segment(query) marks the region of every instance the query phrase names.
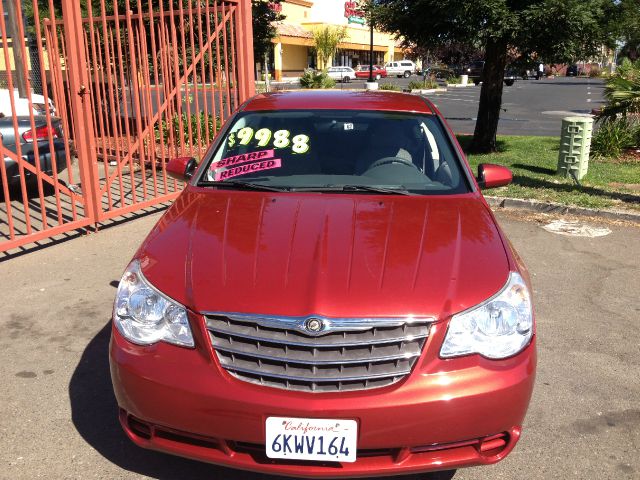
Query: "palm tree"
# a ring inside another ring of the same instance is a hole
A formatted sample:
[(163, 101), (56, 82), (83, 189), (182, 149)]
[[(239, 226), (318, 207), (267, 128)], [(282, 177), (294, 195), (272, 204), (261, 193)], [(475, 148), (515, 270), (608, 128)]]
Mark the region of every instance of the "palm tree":
[(318, 55), (319, 65), (323, 70), (327, 68), (327, 63), (332, 56), (336, 53), (339, 44), (346, 38), (347, 34), (346, 27), (334, 27), (329, 25), (315, 29), (313, 32), (315, 47)]
[(606, 118), (614, 118), (620, 115), (625, 117), (629, 115), (637, 116), (640, 112), (640, 60), (633, 63), (626, 60), (618, 69), (617, 73), (608, 80), (606, 86), (604, 94), (608, 102), (607, 106), (604, 108), (602, 116)]

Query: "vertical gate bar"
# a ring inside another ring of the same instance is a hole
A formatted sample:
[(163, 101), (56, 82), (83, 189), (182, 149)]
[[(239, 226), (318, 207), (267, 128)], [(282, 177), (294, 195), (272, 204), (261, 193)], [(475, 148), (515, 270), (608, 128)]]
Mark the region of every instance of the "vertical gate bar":
[[(47, 209), (44, 198), (42, 171), (42, 167), (40, 163), (40, 148), (36, 133), (31, 84), (27, 62), (21, 62), (22, 72), (26, 90), (32, 139), (34, 161), (34, 165), (36, 169), (36, 179), (40, 204), (40, 211), (43, 231), (48, 229), (47, 214)], [(16, 25), (19, 38), (18, 46), (15, 43), (15, 38), (13, 46), (14, 58), (16, 55), (16, 50), (18, 50), (23, 58), (28, 58), (25, 42), (25, 35), (21, 4), (20, 0), (8, 0), (13, 2), (17, 25)], [(47, 127), (51, 132), (52, 126), (48, 121)], [(55, 152), (51, 152), (50, 155), (55, 155)], [(18, 136), (15, 141), (19, 142)]]
[[(239, 99), (239, 90), (242, 86), (238, 84), (239, 74), (240, 74), (236, 60), (236, 49), (237, 41), (235, 33), (235, 22), (237, 18), (237, 6), (234, 6), (231, 10), (231, 16), (229, 21), (230, 29), (230, 41), (229, 45), (231, 52), (231, 62), (232, 66), (231, 70), (232, 84), (231, 92), (236, 91), (233, 95), (234, 103), (233, 112), (239, 107), (238, 101)], [(240, 50), (237, 54), (241, 54)]]
[[(15, 231), (13, 221), (13, 213), (9, 191), (8, 183), (8, 179), (5, 162), (4, 161), (0, 161), (0, 178), (2, 182), (3, 195), (7, 213), (7, 224), (9, 228), (9, 236), (10, 240), (15, 240)], [(4, 159), (5, 156), (4, 151), (4, 147), (2, 142), (2, 138), (0, 135), (0, 158)], [(6, 37), (2, 37), (3, 44), (6, 43)]]
[[(53, 54), (49, 56), (52, 67), (52, 73), (51, 77), (54, 95), (54, 102), (62, 120), (64, 129), (66, 133), (64, 137), (66, 154), (65, 157), (67, 170), (70, 184), (74, 184), (73, 172), (71, 165), (71, 153), (68, 138), (74, 131), (72, 113), (69, 109), (67, 98), (67, 90), (65, 87), (65, 79), (62, 72), (63, 68), (61, 60), (65, 58), (64, 45), (64, 39), (60, 37), (61, 43), (58, 42), (58, 25), (54, 14), (50, 18), (50, 29), (47, 30), (47, 35), (46, 39), (47, 43), (53, 50)], [(74, 221), (78, 218), (75, 203), (76, 202), (72, 201), (72, 209), (74, 213)], [(49, 0), (49, 12), (54, 13), (53, 6), (53, 1)], [(66, 62), (64, 66), (66, 73), (67, 67)]]
[(87, 59), (84, 57), (82, 20), (79, 2), (72, 0), (62, 0), (63, 19), (65, 24), (64, 35), (69, 52), (66, 63), (70, 79), (71, 105), (73, 112), (75, 133), (83, 196), (85, 201), (85, 213), (95, 224), (99, 220), (99, 204), (97, 180), (97, 167), (95, 163), (96, 152), (94, 138), (87, 129), (87, 124), (91, 117), (90, 103), (85, 101), (83, 93), (88, 85)]
[(230, 104), (231, 94), (230, 88), (229, 69), (229, 53), (227, 37), (227, 24), (229, 21), (226, 17), (227, 11), (225, 7), (226, 2), (223, 1), (221, 6), (222, 8), (222, 18), (223, 24), (222, 24), (224, 56), (224, 74), (226, 99), (227, 99), (226, 105), (227, 119), (231, 114), (231, 108)]
[[(201, 90), (199, 87), (203, 82), (198, 80), (198, 65), (194, 65), (193, 74), (195, 108), (196, 112), (196, 127), (198, 160), (201, 158), (202, 152), (202, 124), (201, 120), (202, 116), (202, 112), (200, 109), (199, 94)], [(192, 56), (191, 61), (194, 63), (196, 46), (194, 32), (195, 25), (193, 17), (193, 7), (191, 1), (193, 0), (188, 0), (189, 23), (190, 41)], [(201, 49), (199, 52), (202, 53)]]
[[(38, 51), (38, 59), (40, 71), (43, 73), (44, 81), (42, 82), (43, 94), (45, 101), (45, 115), (47, 120), (47, 124), (51, 125), (51, 114), (48, 103), (49, 101), (49, 95), (47, 77), (44, 61), (44, 53), (42, 41), (42, 27), (39, 16), (39, 10), (38, 1), (34, 0), (32, 4), (33, 6), (33, 12), (36, 34), (36, 43)], [(54, 185), (54, 191), (58, 221), (58, 225), (62, 225), (64, 221), (62, 214), (62, 210), (59, 185), (57, 160), (57, 154), (53, 154), (51, 157)], [(50, 152), (54, 152), (53, 136), (49, 136), (49, 144)], [(49, 59), (49, 65), (51, 71), (52, 64)], [(48, 51), (49, 57), (51, 52)], [(64, 135), (68, 134), (67, 130)]]
[(216, 83), (218, 88), (219, 98), (219, 110), (222, 121), (224, 122), (228, 117), (225, 113), (222, 89), (222, 75), (220, 42), (219, 19), (219, 5), (218, 0), (214, 0), (214, 27), (216, 38), (216, 62), (217, 66), (216, 77)]
[[(205, 121), (205, 125), (204, 140), (207, 148), (211, 142), (209, 128), (209, 114), (207, 98), (208, 90), (205, 65), (205, 56), (202, 54), (200, 62), (200, 69), (201, 85), (203, 97), (203, 110)], [(201, 1), (196, 1), (197, 9), (198, 41), (200, 52), (203, 52), (203, 35), (202, 12)], [(211, 50), (209, 46), (209, 52)], [(215, 123), (215, 116), (214, 121)]]
[[(138, 3), (138, 31), (144, 33), (138, 35), (141, 41), (139, 58), (141, 59), (141, 64), (143, 71), (143, 77), (147, 80), (146, 87), (144, 91), (145, 110), (147, 129), (147, 138), (149, 166), (151, 170), (153, 182), (153, 196), (158, 197), (158, 188), (156, 167), (157, 163), (157, 156), (155, 138), (155, 125), (153, 120), (154, 114), (151, 93), (151, 80), (150, 63), (142, 59), (148, 56), (147, 33), (143, 20), (143, 13), (141, 3)], [(149, 17), (149, 34), (153, 37), (154, 20), (152, 14)], [(153, 82), (156, 89), (158, 88), (157, 82)]]
[(201, 62), (199, 60), (196, 64), (196, 50), (202, 58), (202, 51), (196, 49), (197, 45), (195, 41), (195, 36), (194, 29), (196, 28), (196, 24), (194, 21), (193, 13), (194, 9), (192, 4), (192, 0), (187, 0), (189, 20), (189, 39), (191, 47), (191, 63), (193, 63), (193, 86), (196, 121), (196, 142), (192, 142), (192, 150), (197, 147), (197, 155), (192, 155), (195, 157), (200, 158), (202, 154), (202, 123), (201, 118), (205, 118), (201, 109), (199, 96), (201, 91), (202, 81), (198, 77), (198, 67)]
[(189, 140), (188, 145), (189, 150), (188, 151), (190, 156), (192, 154), (193, 144), (193, 136), (191, 116), (190, 93), (189, 75), (186, 72), (189, 66), (187, 59), (187, 49), (185, 33), (185, 24), (183, 0), (179, 0), (179, 6), (180, 36), (182, 49), (183, 69), (181, 76), (184, 82), (185, 88), (185, 98), (186, 114), (187, 132)]
[[(82, 32), (84, 40), (85, 57), (89, 63), (87, 65), (89, 80), (94, 87), (88, 87), (89, 95), (89, 99), (91, 106), (91, 115), (90, 122), (85, 126), (96, 141), (98, 141), (98, 116), (101, 115), (99, 107), (99, 93), (95, 91), (95, 85), (97, 81), (92, 80), (90, 71), (94, 69), (94, 77), (96, 73), (94, 62), (90, 55), (89, 48), (89, 39), (86, 31), (83, 27)], [(95, 161), (96, 181), (99, 185), (99, 146), (96, 142), (95, 149)], [(98, 188), (96, 199), (96, 202), (100, 210), (102, 209), (102, 197), (100, 189)]]
[[(178, 108), (175, 95), (171, 100), (167, 100), (172, 96), (175, 91), (176, 85), (176, 76), (174, 70), (174, 66), (171, 60), (176, 58), (172, 55), (173, 51), (171, 46), (170, 31), (170, 27), (165, 29), (165, 35), (163, 39), (165, 43), (165, 54), (163, 57), (166, 67), (167, 76), (166, 78), (165, 99), (168, 103), (168, 119), (167, 117), (169, 138), (168, 149), (172, 155), (178, 155), (178, 140), (174, 135), (174, 123), (178, 118)], [(173, 21), (172, 19), (167, 21)]]
[(253, 47), (253, 34), (252, 11), (252, 5), (251, 0), (240, 0), (240, 20), (241, 28), (239, 28), (241, 44), (240, 50), (244, 53), (241, 63), (243, 66), (241, 81), (240, 82), (243, 87), (241, 91), (240, 104), (255, 95), (255, 88), (254, 75), (255, 63)]
[(146, 76), (145, 63), (149, 64), (143, 60), (143, 56), (144, 36), (136, 23), (132, 23), (132, 29), (133, 37), (137, 39), (134, 45), (133, 51), (136, 61), (136, 76), (137, 80), (136, 85), (138, 94), (137, 111), (140, 111), (139, 119), (136, 123), (140, 131), (138, 134), (139, 139), (138, 143), (140, 151), (140, 161), (142, 177), (142, 183), (144, 195), (144, 200), (147, 200), (148, 192), (148, 187), (147, 182), (148, 176), (146, 172), (151, 161), (149, 158), (149, 152), (147, 148), (148, 139), (150, 135), (144, 133), (148, 127), (149, 118), (146, 114), (147, 109), (145, 93), (149, 86), (150, 78)]
[[(75, 142), (79, 141), (76, 135), (75, 125), (78, 120), (76, 117), (72, 103), (73, 92), (71, 86), (68, 58), (66, 50), (66, 41), (63, 37), (60, 43), (61, 52), (61, 56), (64, 61), (64, 74), (60, 69), (60, 87), (65, 100), (65, 111), (69, 134), (73, 133)], [(71, 152), (69, 151), (66, 157), (67, 161), (67, 170), (70, 184), (75, 184), (74, 175), (72, 167)], [(83, 191), (81, 204), (82, 208), (82, 215), (86, 218), (91, 218), (90, 210), (88, 215), (89, 204), (87, 203), (86, 196)], [(75, 217), (77, 220), (77, 209), (75, 204), (76, 200), (73, 196), (72, 203), (72, 209), (75, 213)], [(76, 154), (76, 159), (80, 168), (81, 162), (77, 150), (74, 150)], [(79, 181), (82, 182), (82, 175)], [(61, 31), (63, 29), (61, 24)]]
[[(213, 135), (215, 136), (218, 130), (217, 126), (218, 110), (216, 107), (216, 90), (214, 70), (214, 58), (213, 53), (214, 51), (213, 46), (209, 50), (209, 75), (211, 102), (211, 106), (214, 123), (213, 128)], [(211, 21), (210, 2), (207, 0), (205, 4), (206, 26), (206, 37), (209, 44), (212, 37), (211, 30)], [(218, 57), (218, 50), (215, 50), (215, 56)]]
[[(116, 55), (114, 50), (113, 29), (107, 27), (106, 15), (104, 5), (102, 1), (102, 11), (103, 35), (109, 40), (106, 42), (107, 50), (107, 61), (109, 70), (107, 78), (109, 89), (109, 96), (112, 107), (112, 111), (111, 115), (113, 127), (113, 142), (115, 150), (116, 160), (116, 168), (119, 184), (120, 203), (124, 205), (125, 201), (124, 184), (122, 169), (122, 153), (120, 148), (120, 144), (122, 135), (122, 120), (120, 104), (121, 100), (118, 93), (117, 74), (115, 62)], [(111, 189), (109, 178), (105, 179), (105, 189)]]
[[(25, 222), (28, 234), (32, 234), (31, 222), (24, 173), (24, 167), (21, 161), (22, 157), (22, 151), (19, 139), (19, 132), (17, 116), (13, 115), (12, 121), (16, 142), (17, 162), (19, 171), (21, 188), (22, 200), (25, 212)], [(7, 40), (8, 36), (4, 18), (5, 18), (2, 2), (0, 2), (0, 31), (2, 35), (3, 43), (3, 48), (5, 60), (5, 65), (11, 66)], [(12, 112), (16, 112), (13, 81), (11, 69), (9, 67), (6, 72), (10, 103)]]
[[(103, 51), (97, 58), (97, 67), (100, 72), (99, 79), (99, 92), (101, 100), (100, 104), (101, 106), (100, 113), (101, 117), (101, 134), (104, 156), (104, 160), (103, 158), (105, 183), (110, 176), (110, 171), (111, 161), (109, 157), (110, 149), (110, 139), (113, 138), (112, 132), (113, 126), (109, 122), (108, 110), (113, 110), (112, 105), (108, 102), (106, 83), (107, 83), (105, 66), (103, 62), (103, 57), (105, 56), (108, 43), (105, 38), (101, 35), (99, 29), (95, 28), (95, 36), (97, 45), (102, 45)], [(109, 209), (113, 209), (113, 195), (110, 187), (106, 190)], [(100, 196), (102, 200), (103, 192), (102, 185), (100, 185)]]
[(183, 136), (184, 128), (182, 110), (182, 101), (181, 97), (182, 77), (180, 76), (179, 63), (178, 58), (179, 58), (177, 42), (178, 43), (175, 24), (176, 20), (175, 12), (172, 0), (169, 4), (171, 40), (173, 63), (173, 71), (174, 81), (173, 90), (176, 94), (177, 100), (176, 104), (177, 108), (178, 124), (179, 128), (178, 133), (180, 139), (181, 151), (182, 153), (186, 152), (184, 134)]
[[(155, 26), (155, 22), (152, 2), (149, 2), (150, 36), (151, 38), (152, 60), (152, 64), (154, 73), (155, 95), (156, 101), (156, 108), (159, 114), (156, 125), (159, 133), (160, 153), (160, 159), (163, 179), (164, 193), (167, 194), (166, 173), (166, 158), (164, 144), (164, 133), (162, 127), (162, 114), (160, 110), (163, 104), (160, 99), (159, 64), (158, 59), (158, 51), (156, 43), (156, 33), (161, 34), (164, 23), (162, 16), (158, 17), (157, 28)], [(157, 148), (157, 142), (155, 138), (155, 130), (152, 139), (154, 142), (154, 149)], [(164, 73), (162, 76), (164, 85)], [(156, 195), (158, 194), (156, 190)]]
[[(62, 66), (60, 60), (61, 56), (58, 49), (57, 34), (57, 28), (54, 15), (48, 20), (49, 24), (45, 30), (45, 40), (47, 49), (50, 53), (49, 57), (52, 89), (57, 112), (62, 121), (64, 132), (63, 138), (65, 149), (65, 158), (67, 173), (69, 180), (69, 184), (73, 184), (73, 173), (71, 167), (71, 144), (68, 137), (72, 134), (69, 120), (70, 114), (67, 107), (66, 95), (64, 87), (64, 81), (62, 77)], [(72, 217), (72, 221), (78, 220), (78, 215), (75, 197), (71, 194), (70, 198)]]
[[(158, 39), (160, 44), (159, 48), (160, 58), (159, 58), (162, 71), (162, 81), (163, 105), (165, 105), (164, 114), (164, 120), (160, 116), (161, 138), (162, 149), (169, 158), (173, 153), (171, 149), (175, 144), (173, 140), (173, 130), (172, 126), (173, 110), (173, 101), (169, 99), (173, 76), (172, 76), (169, 59), (169, 51), (168, 42), (169, 34), (164, 13), (163, 3), (160, 1), (160, 29)], [(165, 190), (165, 194), (168, 193), (168, 180), (166, 170), (166, 163), (162, 165), (163, 171), (163, 183)], [(166, 139), (165, 136), (165, 125), (166, 127)]]
[[(170, 43), (170, 28), (163, 21), (164, 29), (163, 41), (165, 46), (165, 53), (163, 56), (163, 61), (166, 68), (166, 78), (165, 80), (166, 86), (164, 90), (165, 94), (165, 102), (168, 102), (167, 106), (168, 138), (169, 142), (167, 146), (170, 155), (178, 155), (178, 142), (174, 135), (174, 120), (177, 114), (175, 95), (170, 101), (169, 99), (175, 90), (175, 76), (171, 60)], [(177, 180), (173, 179), (172, 184), (173, 187), (172, 191), (176, 191)], [(173, 21), (172, 18), (166, 21)], [(161, 12), (163, 11), (161, 2)]]
[[(66, 42), (64, 39), (61, 43), (61, 56), (64, 61), (64, 74), (60, 73), (61, 79), (60, 83), (65, 100), (65, 106), (68, 116), (68, 132), (75, 132), (75, 123), (77, 120), (74, 113), (71, 101), (73, 94), (70, 86), (71, 84), (67, 52), (66, 49)], [(72, 177), (72, 170), (69, 171), (71, 183), (75, 183)], [(71, 164), (68, 164), (68, 168), (70, 168)]]
[[(100, 45), (100, 37), (94, 26), (93, 7), (91, 0), (87, 0), (87, 7), (89, 30), (91, 41), (85, 40), (87, 51), (87, 57), (89, 57), (89, 44), (91, 49), (91, 54), (92, 60), (90, 64), (93, 68), (94, 78), (94, 85), (92, 91), (96, 91), (92, 96), (94, 107), (93, 111), (94, 123), (94, 127), (97, 137), (101, 138), (103, 157), (103, 169), (105, 177), (109, 178), (109, 162), (107, 145), (106, 140), (106, 131), (104, 117), (106, 114), (103, 107), (105, 105), (102, 86), (103, 82), (100, 76), (103, 72), (101, 65), (101, 60), (102, 55), (99, 55), (95, 46)], [(107, 203), (110, 211), (113, 204), (112, 202), (111, 189), (107, 189)], [(101, 188), (99, 188), (100, 195), (99, 199), (101, 210), (102, 208), (102, 196)], [(83, 29), (86, 38), (87, 31)], [(99, 120), (96, 122), (96, 116)]]
[[(125, 93), (126, 85), (124, 74), (124, 64), (122, 56), (122, 41), (121, 36), (118, 6), (118, 2), (113, 2), (115, 22), (115, 33), (117, 50), (113, 50), (117, 52), (120, 87), (123, 93), (123, 103), (125, 120), (126, 146), (132, 145), (131, 138), (129, 120), (129, 110), (128, 106), (130, 94)], [(137, 198), (135, 185), (136, 185), (134, 168), (133, 163), (133, 152), (129, 151), (126, 155), (129, 164), (131, 188), (131, 204), (137, 203)], [(124, 196), (122, 200), (124, 206)], [(120, 141), (118, 145), (120, 148)], [(129, 90), (131, 89), (129, 84)]]
[(139, 92), (139, 81), (137, 60), (136, 53), (136, 42), (135, 33), (132, 25), (131, 18), (132, 13), (129, 0), (125, 0), (125, 12), (126, 24), (128, 32), (129, 41), (130, 75), (130, 88), (133, 92), (133, 107), (136, 118), (136, 125), (138, 144), (138, 155), (141, 171), (141, 179), (143, 194), (143, 200), (147, 199), (146, 173), (145, 170), (145, 159), (142, 134), (140, 99)]
[[(102, 32), (102, 37), (104, 42), (105, 54), (105, 68), (108, 92), (109, 106), (111, 122), (111, 127), (109, 131), (109, 136), (115, 152), (117, 177), (119, 182), (119, 202), (124, 203), (123, 176), (122, 178), (121, 152), (119, 146), (121, 133), (120, 101), (116, 86), (114, 91), (114, 79), (118, 80), (115, 71), (115, 55), (113, 52), (113, 40), (110, 29), (107, 24), (105, 2), (101, 1), (101, 7), (100, 11)], [(110, 176), (105, 179), (104, 190), (111, 191)], [(101, 194), (103, 189), (101, 186)]]

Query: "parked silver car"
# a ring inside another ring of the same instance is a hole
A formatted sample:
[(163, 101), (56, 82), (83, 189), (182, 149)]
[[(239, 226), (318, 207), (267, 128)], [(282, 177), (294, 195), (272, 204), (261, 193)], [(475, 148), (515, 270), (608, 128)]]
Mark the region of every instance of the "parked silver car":
[(340, 66), (330, 67), (327, 71), (329, 77), (337, 81), (340, 81), (344, 83), (348, 83), (352, 80), (355, 80), (357, 77), (354, 69), (350, 67)]
[[(13, 117), (6, 117), (0, 114), (0, 137), (3, 147), (10, 152), (17, 153), (17, 145), (19, 144), (22, 158), (32, 165), (36, 166), (34, 142), (37, 143), (39, 163), (41, 171), (46, 174), (51, 175), (55, 166), (57, 173), (66, 169), (66, 152), (61, 119), (51, 118), (51, 126), (47, 126), (46, 117), (42, 115), (34, 117), (35, 131), (31, 129), (31, 118), (27, 116), (17, 116), (18, 138), (15, 134)], [(20, 183), (20, 168), (18, 163), (5, 154), (0, 156), (4, 161), (8, 185), (13, 186)], [(23, 169), (26, 182), (36, 177), (27, 169)], [(3, 179), (0, 175), (0, 185)], [(51, 142), (53, 146), (52, 152)]]

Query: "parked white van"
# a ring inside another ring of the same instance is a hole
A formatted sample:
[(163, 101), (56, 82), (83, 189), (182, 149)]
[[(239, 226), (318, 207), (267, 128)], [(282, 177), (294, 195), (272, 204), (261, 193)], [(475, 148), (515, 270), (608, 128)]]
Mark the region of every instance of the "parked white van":
[(403, 60), (399, 61), (388, 62), (385, 66), (388, 76), (393, 76), (409, 78), (416, 70), (416, 66), (412, 61), (408, 60)]

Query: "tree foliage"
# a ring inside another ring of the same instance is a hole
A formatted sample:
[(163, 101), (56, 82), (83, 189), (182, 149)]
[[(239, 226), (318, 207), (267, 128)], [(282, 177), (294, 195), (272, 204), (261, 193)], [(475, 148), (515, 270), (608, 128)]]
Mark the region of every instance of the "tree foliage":
[(611, 25), (611, 29), (618, 32), (617, 36), (622, 44), (620, 55), (634, 61), (640, 59), (640, 0), (620, 0), (619, 7), (619, 15)]
[(482, 49), (485, 54), (485, 70), (473, 146), (477, 152), (496, 151), (496, 136), (502, 99), (503, 78), (510, 52), (517, 51), (521, 57), (552, 63), (568, 62), (594, 54), (602, 45), (611, 43), (611, 32), (606, 31), (610, 20), (619, 6), (617, 0), (478, 0), (462, 2), (458, 0), (376, 0), (370, 8), (374, 24), (382, 30), (396, 34), (403, 39), (405, 46), (418, 46), (422, 48), (440, 48), (455, 44), (463, 44), (469, 47)]
[(252, 0), (252, 18), (254, 46), (254, 56), (255, 60), (261, 62), (270, 50), (272, 40), (277, 36), (277, 30), (276, 23), (285, 19), (285, 16), (278, 12), (274, 5), (280, 5), (281, 0), (273, 0), (269, 1), (261, 0)]
[(314, 45), (318, 55), (319, 65), (322, 70), (328, 67), (327, 63), (336, 52), (339, 44), (347, 37), (347, 31), (345, 27), (336, 27), (327, 25), (325, 26), (316, 28), (313, 32)]

